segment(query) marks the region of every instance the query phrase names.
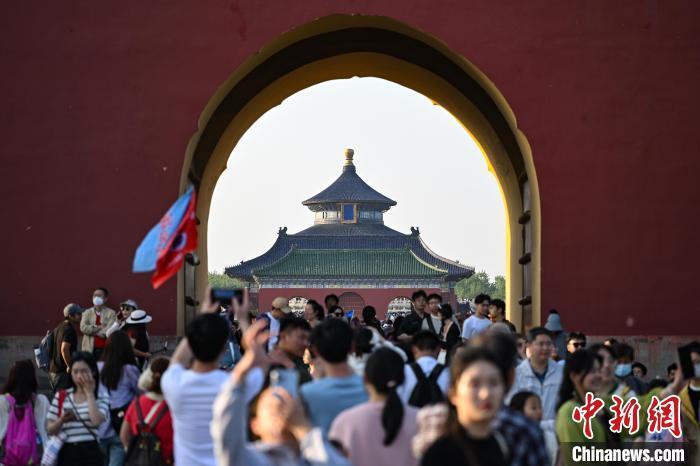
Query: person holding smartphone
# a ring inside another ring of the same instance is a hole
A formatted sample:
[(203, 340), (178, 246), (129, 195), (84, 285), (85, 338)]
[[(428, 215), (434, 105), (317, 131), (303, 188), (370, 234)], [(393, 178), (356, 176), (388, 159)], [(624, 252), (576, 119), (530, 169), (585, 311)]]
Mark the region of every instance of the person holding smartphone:
[(248, 375), (255, 368), (267, 369), (272, 361), (264, 349), (268, 338), (265, 321), (256, 321), (243, 336), (243, 346), (247, 349), (240, 362), (236, 365), (214, 404), (214, 413), (211, 429), (215, 450), (217, 465), (224, 466), (240, 465), (253, 466), (296, 465), (333, 466), (350, 466), (349, 461), (336, 451), (324, 437), (320, 429), (312, 427), (302, 408), (300, 401), (281, 386), (274, 386), (263, 391), (251, 411), (250, 429), (259, 438), (259, 442), (251, 443), (247, 439), (249, 409), (245, 395)]

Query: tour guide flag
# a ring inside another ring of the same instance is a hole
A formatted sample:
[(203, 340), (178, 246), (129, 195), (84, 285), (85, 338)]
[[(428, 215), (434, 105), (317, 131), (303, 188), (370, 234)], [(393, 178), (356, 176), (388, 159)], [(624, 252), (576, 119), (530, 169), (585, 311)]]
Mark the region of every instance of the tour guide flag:
[(197, 245), (197, 236), (195, 210), (196, 196), (195, 189), (191, 185), (186, 192), (173, 204), (157, 225), (150, 230), (136, 251), (133, 264), (133, 272), (147, 272), (154, 271), (151, 281), (154, 289), (158, 288), (171, 277), (177, 273), (183, 262), (186, 254), (194, 250)]

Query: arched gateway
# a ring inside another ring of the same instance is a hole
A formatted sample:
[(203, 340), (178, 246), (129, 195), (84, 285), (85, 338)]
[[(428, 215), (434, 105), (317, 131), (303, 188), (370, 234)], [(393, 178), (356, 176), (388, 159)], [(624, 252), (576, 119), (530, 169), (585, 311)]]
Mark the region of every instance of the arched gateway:
[[(206, 234), (211, 198), (216, 181), (225, 168), (229, 155), (246, 130), (263, 114), (298, 91), (327, 80), (370, 76), (388, 80), (423, 94), (449, 111), (475, 139), (499, 182), (506, 208), (507, 222), (506, 296), (511, 321), (526, 327), (540, 320), (540, 259), (541, 223), (538, 185), (529, 145), (517, 126), (514, 114), (497, 88), (474, 66), (437, 39), (407, 25), (386, 17), (354, 15), (333, 15), (307, 23), (282, 35), (263, 48), (235, 71), (212, 97), (200, 118), (198, 131), (192, 138), (188, 147), (182, 173), (181, 190), (191, 183), (199, 186), (197, 216), (201, 222), (198, 255), (201, 259), (199, 270), (187, 268), (179, 280), (178, 327), (181, 332), (188, 317), (194, 315), (195, 307), (185, 305), (203, 293), (206, 285), (207, 255)], [(365, 296), (371, 291), (382, 298), (382, 307), (393, 298), (391, 290), (364, 290)], [(348, 206), (341, 214), (354, 215)], [(309, 297), (322, 300), (324, 295), (320, 293)]]

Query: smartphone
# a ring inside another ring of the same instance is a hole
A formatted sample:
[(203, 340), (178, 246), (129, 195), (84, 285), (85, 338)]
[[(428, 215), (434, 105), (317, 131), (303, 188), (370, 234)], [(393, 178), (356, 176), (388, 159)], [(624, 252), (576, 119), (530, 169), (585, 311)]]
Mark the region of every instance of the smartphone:
[(241, 304), (243, 299), (243, 289), (232, 289), (216, 288), (212, 288), (211, 291), (210, 298), (212, 302), (218, 302), (221, 306), (228, 307), (232, 306), (233, 299), (236, 299), (239, 304)]
[(293, 398), (297, 398), (299, 383), (299, 375), (297, 371), (293, 369), (273, 369), (270, 373), (270, 385), (273, 387), (281, 387), (290, 394)]
[(697, 351), (699, 346), (697, 342), (692, 342), (692, 343), (679, 347), (678, 351), (680, 366), (684, 379), (690, 379), (696, 377), (693, 363), (691, 359), (691, 352)]

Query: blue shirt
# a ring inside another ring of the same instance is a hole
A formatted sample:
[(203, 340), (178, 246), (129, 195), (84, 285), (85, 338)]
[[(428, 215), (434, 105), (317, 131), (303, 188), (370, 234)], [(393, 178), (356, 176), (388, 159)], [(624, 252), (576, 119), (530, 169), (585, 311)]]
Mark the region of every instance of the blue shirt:
[(326, 436), (334, 419), (340, 412), (367, 401), (368, 397), (361, 377), (357, 375), (352, 375), (347, 377), (327, 377), (305, 384), (300, 387), (301, 396), (307, 407), (311, 423), (322, 430)]

